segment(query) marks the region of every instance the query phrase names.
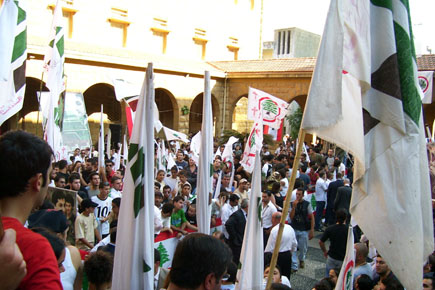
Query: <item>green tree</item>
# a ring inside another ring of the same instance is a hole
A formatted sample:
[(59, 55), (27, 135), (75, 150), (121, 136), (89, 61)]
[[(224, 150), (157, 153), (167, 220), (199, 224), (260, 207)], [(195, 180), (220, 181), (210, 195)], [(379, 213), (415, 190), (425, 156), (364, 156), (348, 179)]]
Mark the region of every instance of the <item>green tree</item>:
[(160, 255), (160, 267), (162, 267), (166, 262), (170, 261), (169, 256), (166, 249), (163, 245), (161, 241), (157, 249), (159, 251)]
[(293, 113), (287, 116), (287, 118), (290, 124), (290, 137), (294, 140), (296, 140), (298, 136), (301, 124), (303, 112), (299, 106)]

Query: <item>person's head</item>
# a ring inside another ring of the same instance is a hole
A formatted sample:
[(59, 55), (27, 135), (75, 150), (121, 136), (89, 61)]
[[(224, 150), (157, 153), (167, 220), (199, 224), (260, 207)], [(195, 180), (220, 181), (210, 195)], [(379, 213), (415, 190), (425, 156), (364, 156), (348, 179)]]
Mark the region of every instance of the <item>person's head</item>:
[(170, 172), (171, 170), (171, 174), (173, 178), (176, 178), (177, 177), (178, 169), (176, 165), (175, 165), (171, 168)]
[(84, 215), (88, 215), (94, 211), (95, 207), (99, 206), (90, 199), (84, 199), (83, 201), (82, 199), (81, 206), (82, 212)]
[(59, 170), (59, 171), (63, 171), (66, 170), (66, 169), (68, 165), (68, 164), (67, 160), (59, 160), (57, 163)]
[(164, 179), (165, 175), (165, 171), (163, 170), (158, 170), (156, 177), (156, 179), (158, 182), (162, 182)]
[(330, 278), (324, 278), (322, 279), (314, 285), (313, 290), (333, 290), (334, 288), (333, 282), (332, 282)]
[[(281, 271), (278, 265), (276, 265), (273, 272), (273, 282), (276, 283), (281, 283)], [(270, 265), (266, 265), (264, 272), (264, 278), (268, 278), (268, 276), (270, 272)]]
[(163, 193), (162, 191), (164, 199), (164, 200), (168, 200), (170, 197), (171, 190), (170, 186), (166, 185), (163, 188)]
[(176, 210), (180, 210), (182, 209), (184, 204), (184, 200), (183, 197), (179, 196), (175, 196), (177, 197), (174, 197), (173, 202), (174, 207)]
[(229, 200), (229, 204), (234, 207), (235, 206), (237, 206), (239, 202), (240, 197), (236, 194), (231, 194)]
[(170, 217), (173, 211), (174, 207), (174, 205), (173, 204), (168, 202), (169, 203), (165, 203), (162, 207), (162, 217), (166, 217), (164, 218)]
[(374, 283), (370, 276), (369, 276), (366, 274), (362, 274), (356, 278), (355, 285), (355, 289), (358, 290), (372, 290), (374, 286)]
[(223, 283), (226, 284), (233, 284), (236, 282), (237, 278), (236, 279), (237, 271), (237, 266), (234, 262), (230, 262), (228, 265), (227, 269), (227, 273), (226, 278), (224, 275)]
[(244, 191), (248, 190), (248, 185), (247, 187), (248, 181), (244, 178), (240, 180), (239, 185), (239, 190)]
[(50, 231), (45, 228), (33, 228), (32, 231), (37, 233), (41, 235), (45, 238), (47, 239), (51, 246), (55, 255), (58, 265), (59, 271), (60, 273), (65, 272), (65, 269), (63, 265), (65, 258), (66, 251), (65, 250), (65, 242), (60, 238)]
[(328, 156), (331, 157), (333, 156), (333, 151), (334, 150), (330, 149), (328, 151)]
[(54, 180), (55, 184), (55, 186), (60, 188), (64, 188), (66, 184), (66, 181), (64, 176), (60, 174), (57, 174)]
[(190, 184), (187, 183), (183, 185), (182, 188), (181, 195), (184, 196), (189, 196), (190, 192), (191, 192), (191, 188)]
[(111, 179), (111, 184), (112, 188), (113, 188), (118, 191), (121, 191), (122, 187), (122, 182), (121, 178), (117, 176), (113, 176)]
[(271, 199), (271, 192), (269, 191), (265, 191), (267, 192), (262, 192), (262, 202), (265, 204), (269, 203)]
[(108, 173), (112, 172), (113, 165), (114, 165), (112, 161), (110, 159), (106, 159), (108, 160), (105, 160), (105, 164), (106, 172)]
[(196, 216), (196, 206), (195, 204), (191, 204), (188, 208), (188, 211), (187, 212), (190, 217), (192, 217)]
[(112, 201), (112, 211), (117, 217), (119, 214), (120, 206), (121, 202), (121, 198), (117, 197), (119, 198), (114, 198)]
[(181, 170), (178, 172), (178, 176), (181, 183), (185, 183), (187, 180), (187, 172), (185, 170)]
[(375, 270), (377, 274), (381, 277), (385, 277), (390, 273), (390, 269), (388, 265), (384, 259), (383, 258), (383, 257), (378, 254), (378, 255), (375, 259)]
[(338, 223), (343, 224), (346, 220), (347, 216), (347, 212), (344, 208), (340, 208), (342, 209), (337, 210), (336, 214), (336, 218)]
[(300, 187), (301, 188), (297, 188), (296, 193), (296, 199), (299, 201), (297, 202), (301, 202), (303, 200), (304, 194), (304, 188)]
[(92, 172), (90, 175), (90, 181), (91, 185), (95, 188), (98, 188), (100, 184), (100, 177), (98, 173), (96, 172)]
[(343, 180), (344, 185), (350, 185), (350, 179), (346, 178)]
[(189, 166), (193, 167), (196, 166), (196, 163), (194, 159), (193, 158), (189, 158)]
[(155, 191), (155, 207), (156, 205), (159, 209), (163, 201), (163, 194), (159, 191)]
[(355, 254), (355, 261), (356, 265), (358, 265), (362, 264), (367, 261), (366, 260), (368, 253), (368, 249), (365, 243), (356, 243), (354, 244)]
[(75, 207), (75, 202), (73, 196), (66, 194), (65, 197), (65, 214), (68, 216), (72, 214), (75, 214), (75, 210), (74, 205)]
[(243, 209), (247, 214), (249, 205), (249, 200), (247, 198), (245, 198), (243, 199), (242, 200), (240, 205), (241, 209)]
[(213, 165), (214, 169), (216, 170), (220, 168), (221, 164), (221, 160), (219, 158), (215, 158)]
[(89, 282), (94, 288), (99, 289), (106, 289), (110, 288), (112, 279), (113, 263), (113, 256), (103, 251), (99, 251), (90, 254), (84, 263), (84, 272), (85, 272)]
[(106, 199), (110, 191), (110, 186), (109, 182), (102, 182), (101, 184), (100, 182), (99, 188), (100, 192), (98, 196), (99, 196), (100, 199)]
[(156, 275), (160, 266), (161, 260), (160, 252), (155, 248), (154, 249), (154, 275)]
[(55, 207), (55, 209), (60, 211), (65, 212), (65, 194), (63, 191), (57, 190), (53, 192), (51, 200)]
[(320, 178), (325, 179), (326, 177), (326, 172), (324, 170), (320, 170), (318, 173)]
[(380, 280), (378, 284), (379, 286), (379, 290), (404, 290), (404, 288), (400, 282), (396, 277), (392, 275), (393, 276), (386, 276), (385, 278)]
[(182, 151), (178, 151), (176, 157), (178, 162), (180, 162), (184, 160), (184, 153)]
[(31, 214), (28, 219), (28, 228), (32, 229), (35, 228), (44, 228), (49, 230), (56, 234), (59, 234), (59, 237), (64, 238), (66, 232), (68, 228), (68, 221), (66, 217), (62, 212), (56, 210), (52, 210), (39, 210)]
[(78, 173), (73, 173), (69, 176), (68, 181), (70, 185), (70, 189), (76, 191), (78, 191), (80, 188), (81, 187), (80, 176)]
[(272, 214), (272, 225), (274, 226), (280, 223), (281, 217), (282, 216), (281, 212), (278, 212), (278, 211)]
[(330, 269), (329, 273), (329, 277), (334, 284), (334, 286), (337, 282), (337, 280), (339, 276), (340, 269), (338, 268), (332, 268), (334, 269)]
[(198, 233), (190, 234), (180, 241), (176, 248), (173, 259), (170, 274), (171, 283), (181, 288), (196, 289), (200, 288), (217, 290), (221, 288), (221, 280), (229, 265), (232, 259), (231, 251), (228, 246), (212, 236)]
[(222, 178), (222, 184), (224, 187), (228, 187), (230, 183), (230, 176), (228, 175), (224, 175)]

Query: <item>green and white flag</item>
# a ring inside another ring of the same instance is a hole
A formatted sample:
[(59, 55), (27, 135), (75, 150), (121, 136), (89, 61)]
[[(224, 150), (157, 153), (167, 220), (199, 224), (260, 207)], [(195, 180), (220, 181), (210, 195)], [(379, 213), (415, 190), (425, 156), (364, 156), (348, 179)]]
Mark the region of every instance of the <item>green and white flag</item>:
[(248, 119), (256, 121), (262, 116), (263, 124), (275, 129), (279, 129), (282, 121), (286, 115), (288, 111), (288, 103), (278, 98), (260, 90), (256, 89), (250, 87), (248, 97)]
[(305, 130), (337, 145), (355, 156), (355, 165), (353, 191), (350, 211), (358, 225), (384, 258), (393, 272), (407, 289), (420, 289), (422, 284), (422, 265), (434, 248), (432, 211), (426, 150), (422, 117), (421, 90), (418, 86), (417, 71), (408, 0), (396, 1), (346, 1), (332, 0), (304, 114), (302, 126)]
[(177, 141), (181, 141), (185, 143), (188, 143), (189, 141), (187, 135), (183, 133), (179, 132), (163, 126), (163, 129), (167, 140), (169, 141), (173, 140)]
[(249, 199), (249, 205), (247, 219), (241, 252), (239, 269), (237, 276), (238, 284), (236, 284), (236, 289), (241, 290), (262, 290), (263, 288), (264, 255), (263, 240), (263, 234), (261, 218), (262, 207), (261, 196), (262, 196), (261, 189), (261, 168), (260, 151), (258, 151), (255, 157), (251, 191)]
[(254, 163), (257, 152), (261, 152), (261, 149), (263, 145), (263, 124), (261, 118), (259, 120), (255, 121), (249, 135), (248, 139), (246, 143), (244, 152), (242, 157), (241, 164), (247, 172), (252, 172), (254, 168)]
[(211, 167), (213, 155), (213, 118), (211, 101), (210, 78), (210, 73), (205, 70), (204, 81), (203, 108), (203, 115), (201, 131), (201, 144), (199, 156), (197, 191), (197, 214), (198, 232), (206, 234), (210, 234), (211, 210), (209, 204), (210, 196), (212, 192), (212, 176)]
[(22, 0), (18, 1), (6, 0), (0, 8), (0, 126), (5, 121), (22, 109), (25, 93), (25, 75), (27, 52), (27, 33), (26, 10), (26, 1)]
[(44, 73), (46, 77), (46, 86), (49, 90), (49, 99), (46, 106), (43, 109), (44, 122), (43, 126), (44, 132), (44, 138), (52, 148), (55, 154), (56, 160), (62, 159), (62, 148), (63, 144), (61, 136), (64, 110), (64, 94), (65, 90), (64, 67), (65, 56), (64, 55), (64, 33), (61, 1), (58, 0), (55, 7), (50, 35), (49, 45), (44, 58)]
[(117, 235), (118, 237), (115, 254), (112, 288), (116, 290), (133, 289), (154, 289), (154, 274), (153, 270), (154, 260), (154, 228), (153, 224), (154, 218), (154, 138), (153, 115), (154, 91), (152, 63), (149, 62), (136, 113), (132, 136), (130, 140), (129, 157), (124, 184), (123, 199), (120, 210)]

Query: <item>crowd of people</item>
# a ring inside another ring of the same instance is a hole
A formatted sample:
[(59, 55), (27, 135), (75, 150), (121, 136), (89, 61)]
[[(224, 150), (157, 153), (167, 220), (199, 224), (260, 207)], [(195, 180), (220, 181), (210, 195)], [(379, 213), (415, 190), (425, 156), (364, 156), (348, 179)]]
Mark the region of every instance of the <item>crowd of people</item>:
[[(0, 139), (0, 180), (4, 186), (0, 194), (0, 209), (5, 230), (2, 240), (0, 234), (0, 281), (5, 281), (0, 289), (80, 289), (85, 286), (91, 289), (108, 289), (111, 285), (118, 219), (122, 196), (130, 193), (123, 191), (123, 181), (126, 167), (116, 151), (105, 157), (105, 164), (98, 164), (98, 157), (88, 148), (77, 148), (68, 159), (52, 163), (53, 152), (45, 142), (33, 135), (22, 131), (5, 133)], [(154, 289), (234, 289), (249, 205), (251, 174), (244, 169), (240, 162), (242, 158), (242, 144), (234, 144), (232, 158), (221, 158), (224, 146), (217, 146), (212, 168), (213, 188), (211, 203), (211, 227), (217, 228), (211, 236), (197, 234), (196, 205), (198, 169), (197, 161), (188, 144), (169, 142), (166, 147), (174, 157), (175, 165), (170, 168), (155, 170), (154, 197), (154, 235), (164, 234), (179, 240), (170, 269), (162, 267), (160, 252), (155, 250)], [(263, 229), (265, 281), (270, 271), (269, 265), (274, 248), (285, 199), (290, 199), (290, 208), (280, 245), (277, 266), (274, 270), (272, 289), (291, 289), (291, 275), (306, 267), (308, 243), (315, 235), (320, 236), (319, 246), (325, 257), (325, 278), (314, 285), (306, 285), (306, 289), (334, 289), (345, 255), (348, 231), (351, 218), (349, 211), (352, 189), (352, 159), (330, 148), (323, 154), (323, 147), (318, 145), (305, 148), (300, 160), (295, 159), (295, 144), (288, 140), (272, 151), (265, 145), (262, 151), (262, 207), (261, 214)], [(391, 271), (388, 264), (366, 239), (360, 228), (354, 227), (356, 266), (354, 273), (354, 289), (404, 289)], [(424, 289), (432, 289), (435, 256), (431, 256), (425, 267)], [(289, 190), (289, 179), (295, 161), (298, 168), (294, 187)], [(165, 141), (158, 139), (155, 145)]]

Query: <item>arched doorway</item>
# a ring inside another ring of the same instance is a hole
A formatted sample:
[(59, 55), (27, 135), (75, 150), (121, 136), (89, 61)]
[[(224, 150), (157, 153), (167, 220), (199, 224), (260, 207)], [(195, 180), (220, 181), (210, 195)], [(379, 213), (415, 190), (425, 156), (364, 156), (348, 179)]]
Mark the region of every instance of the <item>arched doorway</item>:
[[(122, 127), (122, 121), (124, 112), (122, 111), (120, 102), (118, 102), (115, 96), (114, 86), (106, 83), (97, 83), (88, 88), (83, 94), (86, 107), (87, 116), (98, 115), (101, 111), (101, 103), (103, 106), (103, 111), (107, 116), (108, 120), (107, 122), (109, 126), (105, 126), (105, 132), (108, 132), (110, 126), (112, 133), (111, 143), (115, 144), (121, 141)], [(98, 141), (99, 133), (99, 117), (94, 118), (89, 118), (89, 127), (92, 140), (95, 145)]]
[[(203, 93), (202, 93), (198, 95), (197, 95), (193, 101), (190, 108), (189, 119), (189, 133), (191, 133), (195, 134), (199, 131), (201, 130), (202, 120), (203, 116), (202, 111), (203, 113)], [(215, 129), (216, 127), (216, 121), (218, 120), (219, 110), (218, 103), (214, 96), (212, 94), (211, 96), (212, 105), (213, 119), (213, 125)]]
[(253, 121), (247, 119), (248, 97), (248, 95), (242, 95), (236, 102), (233, 106), (232, 123), (232, 129), (241, 133), (246, 133), (250, 131), (252, 127), (253, 123)]
[(159, 111), (159, 118), (162, 124), (166, 127), (176, 130), (180, 129), (179, 128), (178, 119), (179, 121), (179, 112), (178, 105), (176, 101), (174, 96), (167, 90), (162, 88), (156, 88), (155, 91), (155, 101)]

